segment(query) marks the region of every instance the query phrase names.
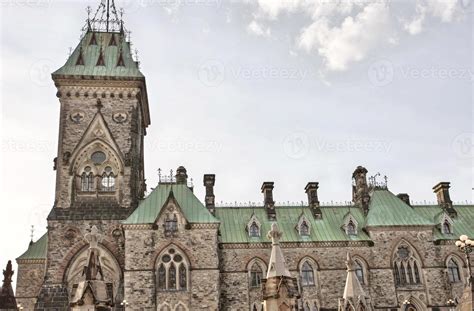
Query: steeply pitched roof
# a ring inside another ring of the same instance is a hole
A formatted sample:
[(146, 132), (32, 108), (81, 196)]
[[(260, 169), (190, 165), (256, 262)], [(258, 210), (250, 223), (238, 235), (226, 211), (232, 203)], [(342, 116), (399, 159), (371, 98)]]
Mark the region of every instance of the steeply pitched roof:
[(48, 238), (48, 234), (46, 232), (40, 239), (33, 243), (29, 245), (27, 251), (17, 258), (17, 261), (20, 260), (43, 259), (46, 259), (47, 255)]
[[(72, 76), (95, 78), (120, 79), (144, 79), (143, 75), (140, 71), (137, 62), (133, 59), (130, 47), (130, 43), (125, 40), (125, 34), (114, 32), (96, 32), (88, 31), (82, 38), (79, 44), (62, 67), (53, 73), (53, 78), (57, 77)], [(116, 44), (111, 44), (113, 35)]]
[(185, 217), (189, 223), (218, 223), (219, 221), (213, 216), (188, 187), (187, 185), (181, 184), (159, 184), (152, 192), (151, 194), (140, 203), (138, 207), (122, 224), (150, 224), (154, 223), (169, 196), (172, 190), (174, 197), (182, 210)]
[[(344, 217), (349, 211), (349, 207), (333, 207), (327, 206), (321, 207), (322, 215), (322, 219), (315, 219), (308, 207), (294, 206), (275, 206), (278, 226), (283, 233), (280, 242), (300, 242), (323, 241), (369, 241), (370, 239), (366, 233), (359, 229), (357, 236), (347, 236), (342, 228), (344, 221)], [(263, 207), (241, 207), (237, 208), (227, 207), (218, 207), (216, 210), (216, 216), (221, 222), (220, 226), (221, 240), (222, 243), (257, 243), (268, 242), (264, 233), (271, 231), (271, 224)], [(248, 223), (253, 213), (255, 214), (261, 224), (261, 237), (250, 237), (246, 229)], [(296, 228), (302, 212), (310, 224), (310, 235), (306, 237), (299, 234)], [(351, 209), (352, 214), (357, 220), (359, 226), (363, 226), (365, 221), (362, 213), (357, 209)]]
[(408, 205), (388, 190), (375, 190), (372, 194), (369, 205), (369, 210), (367, 218), (366, 226), (370, 227), (385, 226), (429, 226), (434, 224), (432, 220), (427, 219), (415, 212), (413, 208)]

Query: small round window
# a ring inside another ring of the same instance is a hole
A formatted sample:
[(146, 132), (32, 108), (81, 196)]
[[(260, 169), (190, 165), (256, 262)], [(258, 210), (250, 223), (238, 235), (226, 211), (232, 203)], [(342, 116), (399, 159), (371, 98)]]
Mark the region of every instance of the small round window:
[(92, 160), (94, 164), (102, 164), (106, 159), (106, 154), (100, 151), (96, 151), (98, 152), (94, 152), (91, 156), (91, 160)]

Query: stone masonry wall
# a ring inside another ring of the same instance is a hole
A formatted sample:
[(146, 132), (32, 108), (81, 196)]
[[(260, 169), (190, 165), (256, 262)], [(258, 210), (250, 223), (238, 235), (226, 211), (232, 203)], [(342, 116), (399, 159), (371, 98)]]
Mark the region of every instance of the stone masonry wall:
[(16, 294), (15, 292), (17, 303), (19, 304), (26, 310), (33, 310), (44, 279), (45, 269), (45, 260), (33, 260), (29, 261), (22, 261), (18, 262), (18, 270), (16, 286)]

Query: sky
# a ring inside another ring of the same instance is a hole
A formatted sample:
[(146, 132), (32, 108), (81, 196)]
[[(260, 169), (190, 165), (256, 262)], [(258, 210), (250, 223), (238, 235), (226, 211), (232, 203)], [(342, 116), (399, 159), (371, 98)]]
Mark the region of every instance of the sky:
[[(216, 202), (262, 202), (260, 187), (263, 181), (275, 181), (274, 198), (277, 202), (306, 202), (304, 187), (310, 181), (320, 182), (319, 199), (323, 202), (351, 201), (351, 175), (358, 165), (366, 166), (370, 175), (388, 176), (389, 191), (408, 193), (414, 202), (435, 202), (432, 186), (441, 181), (451, 181), (451, 199), (456, 202), (473, 201), (474, 168), (473, 89), (473, 0), (253, 0), (116, 0), (116, 5), (125, 9), (124, 19), (146, 79), (152, 121), (145, 139), (145, 167), (148, 187), (156, 186), (159, 168), (166, 172), (183, 164), (194, 181), (196, 196), (204, 199), (203, 174), (216, 173)], [(59, 122), (59, 104), (50, 74), (66, 62), (70, 48), (76, 47), (87, 16), (86, 9), (89, 4), (94, 11), (100, 1), (22, 0), (0, 0), (0, 42), (1, 112), (0, 123), (2, 146), (0, 157), (0, 267), (22, 254), (27, 248), (32, 224), (36, 241), (46, 230), (46, 217), (54, 202), (55, 174), (52, 161), (56, 157)]]

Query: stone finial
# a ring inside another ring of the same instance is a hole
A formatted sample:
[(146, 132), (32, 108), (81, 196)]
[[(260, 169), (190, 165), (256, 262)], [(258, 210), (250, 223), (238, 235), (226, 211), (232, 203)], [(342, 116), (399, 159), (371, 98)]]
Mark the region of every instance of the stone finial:
[(278, 245), (279, 243), (279, 241), (282, 235), (282, 232), (280, 231), (279, 230), (277, 223), (272, 223), (271, 228), (267, 235), (267, 238), (272, 240), (272, 245)]
[(4, 279), (3, 280), (3, 288), (4, 288), (11, 285), (12, 281), (12, 278), (14, 274), (14, 272), (12, 268), (12, 264), (11, 261), (8, 261), (7, 265), (6, 270), (3, 270)]
[(83, 275), (86, 276), (85, 280), (88, 281), (93, 280), (97, 280), (99, 275), (100, 276), (99, 280), (103, 280), (103, 275), (101, 267), (99, 252), (98, 244), (102, 241), (102, 237), (99, 232), (96, 226), (93, 226), (90, 233), (86, 234), (84, 238), (89, 244), (88, 259), (87, 264), (84, 268)]
[(182, 166), (179, 166), (176, 172), (176, 183), (179, 184), (187, 184), (187, 179), (188, 177), (186, 169)]
[(89, 246), (89, 249), (97, 249), (98, 247), (98, 242), (99, 244), (102, 240), (102, 236), (99, 232), (98, 228), (94, 225), (95, 226), (92, 226), (90, 233), (87, 233), (84, 237), (84, 239), (88, 242)]
[(339, 301), (339, 305), (338, 310), (340, 311), (353, 310), (357, 310), (361, 309), (369, 311), (373, 310), (370, 300), (366, 295), (362, 287), (356, 274), (356, 264), (348, 251), (346, 260), (347, 272), (347, 276), (343, 296)]

